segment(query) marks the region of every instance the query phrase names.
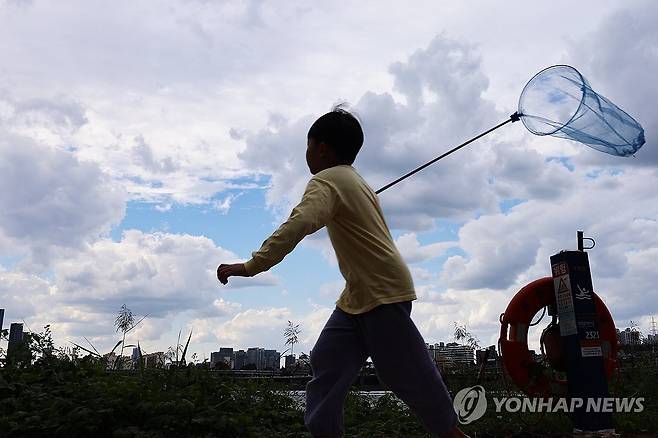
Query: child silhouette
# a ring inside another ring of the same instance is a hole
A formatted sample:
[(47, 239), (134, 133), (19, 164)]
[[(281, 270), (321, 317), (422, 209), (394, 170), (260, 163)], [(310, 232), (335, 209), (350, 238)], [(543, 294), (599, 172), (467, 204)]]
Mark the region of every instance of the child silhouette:
[(310, 355), (313, 377), (306, 385), (305, 425), (314, 437), (341, 437), (344, 431), (343, 406), (347, 392), (365, 361), (371, 357), (379, 378), (401, 399), (408, 405), (428, 431), (440, 437), (466, 437), (457, 427), (457, 419), (449, 394), (418, 330), (410, 317), (412, 300), (417, 299), (409, 270), (396, 247), (385, 221), (377, 196), (352, 165), (363, 143), (363, 133), (357, 118), (339, 106), (315, 121), (308, 132), (306, 160), (312, 176), (300, 202), (292, 211), (289, 217), (262, 245), (246, 263), (222, 264), (217, 269), (218, 279), (225, 285), (230, 276), (252, 276), (269, 269), (278, 263), (306, 236), (326, 226), (346, 284)]

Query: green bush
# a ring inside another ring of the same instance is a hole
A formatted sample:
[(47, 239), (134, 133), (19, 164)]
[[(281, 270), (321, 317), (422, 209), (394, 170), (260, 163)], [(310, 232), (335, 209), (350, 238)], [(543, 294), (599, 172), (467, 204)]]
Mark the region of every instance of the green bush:
[(302, 417), (291, 399), (280, 392), (281, 387), (272, 382), (230, 381), (213, 377), (206, 371), (193, 368), (174, 370), (145, 370), (143, 374), (124, 372), (107, 372), (92, 361), (81, 362), (72, 367), (64, 363), (59, 367), (5, 368), (0, 371), (0, 430), (8, 437), (40, 436), (67, 437), (112, 437), (229, 436), (233, 437), (282, 436), (302, 436), (305, 431)]

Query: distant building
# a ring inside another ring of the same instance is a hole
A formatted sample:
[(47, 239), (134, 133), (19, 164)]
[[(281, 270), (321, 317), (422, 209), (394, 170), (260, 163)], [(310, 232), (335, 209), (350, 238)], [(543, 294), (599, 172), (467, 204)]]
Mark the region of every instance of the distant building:
[(214, 368), (217, 363), (222, 362), (226, 363), (232, 369), (239, 370), (248, 365), (254, 367), (254, 369), (261, 370), (267, 369), (272, 370), (280, 370), (280, 353), (275, 350), (266, 350), (265, 348), (257, 347), (248, 348), (247, 351), (243, 350), (234, 351), (234, 348), (226, 348), (222, 347), (216, 352), (211, 352), (210, 363), (210, 367)]
[(144, 355), (145, 365), (148, 368), (159, 368), (164, 367), (165, 363), (165, 352), (156, 352)]
[(627, 328), (621, 332), (618, 328), (617, 333), (618, 341), (620, 345), (638, 345), (641, 343), (640, 334), (638, 330), (632, 330), (631, 328)]
[(9, 343), (18, 343), (22, 342), (24, 334), (23, 333), (23, 324), (21, 323), (12, 323), (10, 326), (9, 339)]
[(219, 351), (220, 355), (226, 363), (227, 363), (233, 367), (235, 360), (235, 355), (232, 347), (221, 347)]
[(653, 335), (651, 334), (647, 336), (646, 341), (647, 344), (658, 344), (658, 335)]
[(300, 370), (305, 373), (309, 373), (313, 370), (311, 370), (310, 360), (310, 356), (302, 352), (299, 357), (297, 363), (300, 367)]
[(263, 359), (264, 365), (263, 369), (280, 370), (280, 353), (275, 350), (264, 350)]
[[(476, 363), (479, 368), (484, 363), (484, 367), (485, 371), (495, 371), (499, 369), (500, 361), (499, 357), (496, 350), (496, 348), (493, 344), (485, 349), (477, 350), (476, 353)], [(486, 364), (485, 362), (486, 357)]]
[(211, 352), (210, 367), (213, 369), (218, 362), (222, 362), (226, 363), (232, 370), (235, 366), (235, 355), (232, 348), (227, 348), (225, 347), (216, 352)]
[(234, 357), (235, 355), (234, 369), (240, 370), (246, 363), (247, 355), (245, 351), (243, 350), (238, 350), (239, 351), (236, 351)]
[(285, 362), (284, 367), (287, 368), (292, 367), (295, 365), (296, 359), (295, 361), (295, 356), (292, 354), (290, 354), (285, 356)]
[(220, 353), (218, 351), (216, 352), (211, 352), (210, 357), (210, 367), (212, 368), (214, 367), (216, 363), (218, 363), (221, 359)]
[[(142, 352), (142, 362), (145, 368), (160, 368), (165, 367), (165, 362), (166, 357), (164, 352), (159, 352), (144, 354), (146, 353)], [(135, 368), (139, 368), (139, 349), (134, 348), (131, 357), (132, 363)], [(108, 359), (108, 366), (116, 360), (116, 357), (113, 352), (111, 356), (105, 355)]]
[(442, 342), (433, 344), (426, 343), (426, 347), (427, 347), (431, 357), (436, 360), (439, 351), (444, 351), (445, 349), (445, 344)]
[(426, 348), (427, 346), (428, 350), (437, 350), (445, 348), (445, 346), (444, 342), (442, 342), (433, 344), (426, 343)]
[(247, 355), (246, 360), (246, 365), (251, 364), (255, 365), (257, 370), (261, 370), (264, 369), (264, 348), (256, 347), (248, 348), (246, 355)]
[(24, 338), (23, 327), (23, 323), (11, 323), (10, 327), (7, 352), (7, 357), (10, 358), (16, 349), (19, 348), (22, 343)]
[(470, 346), (453, 343), (444, 344), (443, 342), (435, 344), (426, 344), (431, 358), (442, 368), (447, 368), (466, 365), (472, 365), (474, 358), (474, 351)]

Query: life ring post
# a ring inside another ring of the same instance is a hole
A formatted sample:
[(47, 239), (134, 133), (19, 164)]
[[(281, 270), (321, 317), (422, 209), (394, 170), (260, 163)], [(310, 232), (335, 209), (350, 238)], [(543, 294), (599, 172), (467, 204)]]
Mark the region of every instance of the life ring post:
[[(593, 288), (588, 254), (585, 250), (594, 246), (586, 247), (583, 241), (592, 239), (583, 237), (583, 231), (577, 231), (578, 251), (562, 251), (550, 257), (554, 293), (559, 321), (559, 332), (566, 362), (568, 391), (570, 397), (602, 399), (609, 397), (607, 374), (610, 367), (616, 365), (616, 335), (607, 332), (615, 325), (602, 320), (597, 313), (598, 308)], [(592, 412), (583, 407), (574, 409), (572, 419), (575, 429), (591, 432), (603, 430), (614, 430), (612, 412)], [(613, 353), (606, 357), (608, 341), (614, 344)]]
[[(530, 282), (517, 292), (499, 318), (501, 324), (498, 345), (505, 372), (520, 389), (530, 396), (605, 399), (609, 396), (608, 382), (618, 370), (617, 350), (618, 346), (616, 329), (611, 314), (599, 296), (594, 292), (587, 250), (594, 247), (594, 239), (584, 237), (583, 231), (578, 231), (578, 250), (564, 250), (550, 257), (552, 275)], [(571, 415), (574, 428), (586, 432), (614, 431), (611, 412), (595, 412), (576, 407)], [(533, 354), (528, 345), (528, 328), (535, 326), (542, 320), (545, 312), (551, 316), (551, 321), (541, 334), (540, 343), (543, 358)], [(543, 308), (542, 316), (535, 322), (531, 322)], [(591, 246), (585, 246), (585, 240), (591, 241)]]

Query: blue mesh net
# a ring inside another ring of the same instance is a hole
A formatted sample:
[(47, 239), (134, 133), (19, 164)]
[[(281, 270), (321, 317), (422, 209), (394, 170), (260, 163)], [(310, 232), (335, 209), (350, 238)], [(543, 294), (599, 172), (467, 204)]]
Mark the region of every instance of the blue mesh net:
[(575, 68), (565, 65), (556, 65), (541, 71), (528, 82), (521, 93), (518, 111), (521, 119), (528, 130), (537, 135), (549, 135), (574, 140), (586, 144), (599, 151), (619, 156), (628, 156), (634, 154), (645, 142), (644, 131), (641, 125), (629, 115), (606, 98), (595, 92), (584, 77)]

